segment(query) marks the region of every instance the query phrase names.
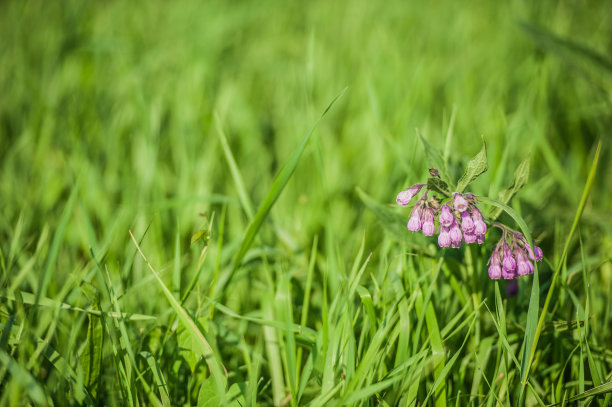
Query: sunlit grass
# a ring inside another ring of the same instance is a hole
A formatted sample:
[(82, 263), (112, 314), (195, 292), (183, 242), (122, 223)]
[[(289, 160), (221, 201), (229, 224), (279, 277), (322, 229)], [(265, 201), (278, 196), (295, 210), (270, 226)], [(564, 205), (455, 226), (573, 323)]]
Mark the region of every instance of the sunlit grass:
[[(609, 142), (612, 83), (610, 52), (612, 31), (605, 3), (443, 3), (431, 4), (344, 2), (279, 3), (268, 0), (258, 3), (191, 2), (4, 2), (0, 11), (0, 405), (173, 405), (406, 406), (609, 404), (611, 391), (612, 185)], [(519, 278), (517, 295), (509, 295), (507, 282), (489, 280), (486, 264), (500, 232), (490, 228), (485, 245), (441, 250), (436, 239), (407, 231), (409, 211), (394, 204), (396, 193), (426, 178), (428, 168), (439, 166), (455, 184), (485, 141), (489, 169), (467, 188), (482, 197), (482, 211), (531, 236), (545, 252), (536, 275)], [(516, 168), (529, 164), (529, 178), (521, 188), (512, 188)], [(517, 193), (504, 209), (504, 187)], [(428, 154), (418, 134), (440, 155)]]

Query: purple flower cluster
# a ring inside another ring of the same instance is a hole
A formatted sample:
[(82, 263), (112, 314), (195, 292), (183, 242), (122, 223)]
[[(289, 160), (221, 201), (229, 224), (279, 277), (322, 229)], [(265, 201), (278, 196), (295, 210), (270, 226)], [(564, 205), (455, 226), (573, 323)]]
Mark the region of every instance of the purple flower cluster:
[(534, 268), (533, 261), (540, 262), (543, 257), (543, 253), (540, 247), (534, 245), (532, 249), (524, 235), (518, 232), (514, 232), (499, 224), (503, 231), (502, 239), (497, 244), (489, 261), (489, 267), (488, 272), (491, 279), (513, 279), (524, 275), (533, 274)]
[[(446, 247), (459, 248), (464, 240), (466, 244), (476, 243), (483, 244), (487, 227), (477, 206), (477, 201), (475, 196), (469, 193), (465, 194), (454, 193), (449, 201), (441, 205), (439, 200), (434, 196), (428, 197), (428, 191), (418, 200), (413, 209), (407, 227), (411, 231), (415, 232), (422, 231), (425, 236), (433, 236), (436, 230), (435, 223), (437, 217), (440, 229), (438, 239), (439, 247)], [(423, 188), (424, 184), (415, 184), (408, 189), (399, 193), (395, 201), (400, 205), (408, 205), (412, 199)]]
[[(477, 205), (478, 201), (475, 195), (470, 193), (463, 194), (456, 192), (450, 194), (446, 192), (448, 185), (440, 179), (440, 175), (436, 169), (430, 169), (432, 189), (439, 191), (445, 196), (450, 198), (441, 200), (435, 196), (429, 196), (429, 184), (416, 184), (398, 194), (396, 198), (397, 205), (407, 206), (426, 186), (424, 195), (417, 201), (412, 210), (407, 226), (408, 230), (415, 232), (422, 231), (425, 236), (432, 236), (436, 234), (436, 222), (439, 226), (438, 245), (443, 248), (449, 247), (458, 248), (464, 243), (469, 244), (475, 243), (484, 244), (487, 226)], [(523, 234), (512, 230), (501, 223), (488, 221), (490, 225), (502, 229), (503, 237), (496, 245), (489, 261), (488, 273), (491, 279), (513, 279), (534, 273), (534, 263), (542, 260), (544, 252), (537, 246), (531, 246)], [(437, 183), (436, 179), (443, 184), (442, 189)]]

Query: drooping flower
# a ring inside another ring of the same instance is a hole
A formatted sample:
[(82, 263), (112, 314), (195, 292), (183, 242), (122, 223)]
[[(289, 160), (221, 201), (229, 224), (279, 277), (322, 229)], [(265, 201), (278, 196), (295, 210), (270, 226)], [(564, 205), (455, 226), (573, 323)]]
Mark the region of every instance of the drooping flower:
[(510, 245), (504, 244), (503, 252), (502, 269), (502, 276), (506, 279), (513, 279), (516, 275), (515, 271), (516, 269), (516, 261), (513, 256), (509, 246)]
[(496, 249), (493, 253), (489, 261), (489, 265), (488, 272), (490, 278), (496, 280), (501, 278), (502, 274), (502, 269), (500, 266), (501, 261), (500, 258), (499, 251)]
[(463, 237), (466, 244), (471, 244), (476, 242), (477, 240), (477, 236), (472, 232), (467, 232), (467, 231), (463, 233)]
[(482, 235), (484, 236), (485, 235), (487, 231), (487, 227), (485, 222), (483, 221), (481, 212), (478, 209), (475, 205), (471, 206), (472, 217), (474, 224), (474, 233), (478, 236)]
[(451, 244), (450, 231), (448, 227), (444, 226), (442, 226), (440, 232), (438, 236), (438, 245), (443, 248), (449, 247)]
[(455, 221), (450, 228), (451, 247), (455, 248), (459, 248), (461, 246), (462, 240), (462, 233), (460, 228), (457, 222)]
[(448, 203), (446, 203), (442, 205), (439, 219), (440, 226), (441, 225), (448, 228), (452, 225), (455, 219), (455, 216), (453, 215)]
[(434, 215), (434, 211), (430, 208), (425, 208), (423, 211), (422, 216), (423, 220), (422, 227), (423, 234), (426, 236), (433, 236), (435, 232)]
[(453, 205), (454, 209), (461, 213), (467, 210), (468, 208), (468, 203), (461, 193), (454, 193), (453, 196)]
[(464, 232), (472, 233), (474, 230), (474, 222), (471, 215), (470, 215), (469, 211), (466, 210), (461, 213), (461, 227)]
[(408, 230), (409, 230), (413, 232), (418, 232), (421, 228), (421, 209), (420, 205), (417, 204), (413, 209), (411, 215), (411, 216), (407, 225)]
[(534, 268), (533, 264), (529, 261), (525, 252), (521, 249), (517, 248), (514, 252), (514, 256), (517, 262), (517, 267), (516, 271), (519, 276), (527, 275), (533, 273)]
[(415, 184), (406, 190), (399, 193), (398, 194), (396, 198), (396, 201), (398, 205), (408, 205), (412, 199), (416, 194), (418, 194), (425, 184)]
[(537, 246), (534, 245), (534, 247), (535, 261), (540, 262), (543, 258), (543, 252), (541, 248)]

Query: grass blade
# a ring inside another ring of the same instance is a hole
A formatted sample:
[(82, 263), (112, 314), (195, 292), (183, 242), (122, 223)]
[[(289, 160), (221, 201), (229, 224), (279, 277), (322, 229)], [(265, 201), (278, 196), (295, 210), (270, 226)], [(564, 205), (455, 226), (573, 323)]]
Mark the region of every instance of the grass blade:
[(207, 364), (219, 395), (225, 396), (226, 378), (221, 363), (203, 334), (187, 312), (172, 294), (163, 282), (142, 251), (131, 231), (130, 235), (139, 253), (154, 276), (168, 301), (185, 327), (191, 335), (199, 353), (205, 360)]
[(220, 285), (220, 292), (230, 282), (237, 269), (240, 265), (246, 253), (252, 244), (256, 235), (265, 219), (295, 170), (302, 154), (308, 142), (322, 119), (339, 98), (345, 93), (346, 89), (335, 97), (321, 115), (312, 126), (287, 161), (275, 179), (264, 200), (248, 227), (243, 239), (239, 250), (235, 258), (233, 267), (231, 273)]
[(44, 406), (48, 406), (49, 403), (42, 387), (27, 370), (20, 365), (4, 351), (0, 349), (0, 362), (7, 367), (11, 374), (13, 379), (20, 383), (32, 401), (34, 401), (36, 405)]
[[(580, 202), (579, 206), (577, 210), (560, 259), (552, 278), (551, 283), (537, 326), (530, 344), (527, 341), (526, 335), (526, 344), (525, 351), (529, 350), (529, 353), (524, 354), (524, 358), (528, 356), (527, 363), (521, 371), (521, 381), (524, 387), (528, 379), (529, 371), (533, 362), (538, 341), (541, 334), (555, 287), (556, 281), (559, 275), (568, 253), (571, 241), (577, 227), (593, 184), (596, 172), (598, 160), (602, 145), (601, 140), (597, 146), (595, 154)], [(534, 276), (534, 285), (536, 279), (537, 267)], [(530, 244), (531, 239), (528, 237)]]

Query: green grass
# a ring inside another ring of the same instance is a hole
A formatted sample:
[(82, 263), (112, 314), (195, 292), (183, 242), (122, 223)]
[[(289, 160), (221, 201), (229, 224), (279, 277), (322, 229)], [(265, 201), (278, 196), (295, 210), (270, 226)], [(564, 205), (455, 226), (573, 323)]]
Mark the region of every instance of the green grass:
[[(612, 179), (610, 140), (612, 124), (612, 24), (606, 3), (508, 2), (369, 3), (362, 0), (343, 2), (96, 2), (71, 0), (57, 4), (36, 0), (2, 2), (0, 13), (0, 406), (33, 405), (175, 406), (316, 406), (611, 405), (612, 395)], [(483, 211), (536, 240), (546, 255), (534, 275), (519, 279), (517, 296), (507, 294), (507, 282), (489, 280), (486, 264), (500, 232), (490, 227), (485, 245), (440, 250), (435, 239), (407, 231), (408, 209), (395, 206), (396, 192), (425, 179), (435, 165), (450, 184), (482, 196)], [(488, 170), (469, 183), (484, 168), (469, 159), (488, 160)]]

